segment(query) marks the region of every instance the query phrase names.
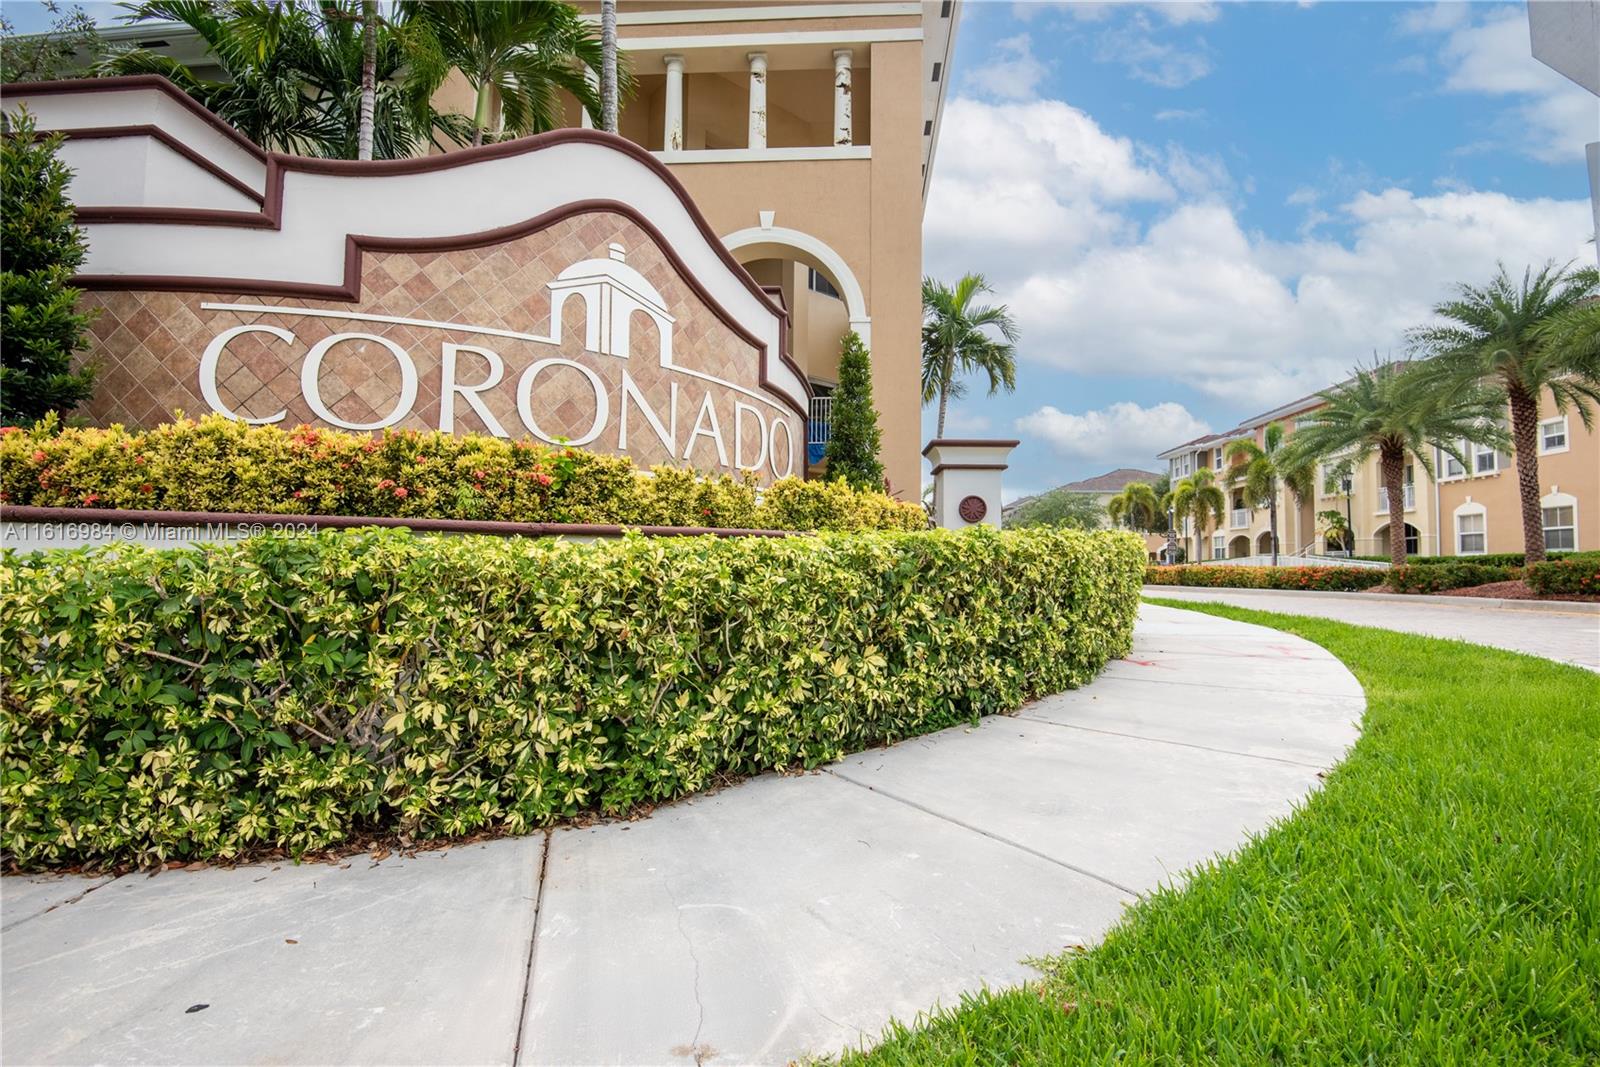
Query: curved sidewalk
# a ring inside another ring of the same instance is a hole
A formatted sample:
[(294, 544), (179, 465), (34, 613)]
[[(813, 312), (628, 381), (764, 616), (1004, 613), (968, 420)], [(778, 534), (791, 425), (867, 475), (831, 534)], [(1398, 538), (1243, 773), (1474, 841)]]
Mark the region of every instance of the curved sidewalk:
[(1563, 611), (1561, 602), (1535, 601), (1518, 608), (1515, 601), (1478, 601), (1463, 597), (1418, 597), (1410, 600), (1359, 593), (1332, 593), (1145, 585), (1145, 597), (1214, 602), (1259, 610), (1317, 617), (1435, 637), (1460, 640), (1533, 655), (1600, 671), (1600, 616), (1589, 603), (1572, 603)]
[(4, 878), (2, 989), (7, 1010), (0, 1059), (46, 1062), (779, 1063), (873, 1039), (891, 1017), (907, 1018), (983, 985), (1012, 985), (1033, 973), (1020, 960), (1098, 939), (1136, 896), (1286, 816), (1354, 740), (1365, 701), (1353, 676), (1321, 648), (1274, 630), (1144, 605), (1132, 654), (1087, 688), (1038, 701), (1019, 712), (855, 756), (814, 775), (767, 776), (660, 810), (650, 818), (473, 845), (376, 863), (361, 855), (342, 864), (178, 871), (105, 880)]

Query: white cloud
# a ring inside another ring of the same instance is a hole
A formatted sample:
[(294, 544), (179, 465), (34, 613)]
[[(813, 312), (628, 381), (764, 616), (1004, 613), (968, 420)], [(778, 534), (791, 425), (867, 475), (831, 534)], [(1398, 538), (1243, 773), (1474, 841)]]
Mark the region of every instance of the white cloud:
[(990, 432), (993, 423), (988, 417), (952, 407), (946, 413), (945, 435), (950, 436), (969, 436)]
[[(1097, 2), (1078, 1), (1053, 6), (1062, 7), (1079, 21), (1092, 22), (1103, 21), (1115, 12), (1133, 10), (1153, 13), (1169, 24), (1208, 23), (1216, 20), (1221, 14), (1220, 5), (1212, 0), (1173, 0), (1169, 2), (1146, 2), (1142, 0), (1101, 0)], [(1014, 8), (1019, 12), (1026, 11), (1029, 18), (1047, 5), (1036, 3), (1020, 3)]]
[[(1220, 163), (1170, 148), (1162, 152), (1106, 133), (1092, 118), (1056, 100), (997, 106), (958, 98), (951, 102), (925, 226), (928, 270), (938, 276), (985, 272), (1020, 322), (1020, 358), (1088, 375), (1127, 375), (1176, 380), (1241, 407), (1266, 408), (1324, 387), (1374, 352), (1399, 351), (1404, 329), (1424, 320), (1454, 282), (1488, 279), (1500, 260), (1512, 266), (1592, 256), (1587, 202), (1520, 198), (1458, 186), (1420, 195), (1372, 177), (1349, 175), (1350, 188), (1297, 190), (1290, 198), (1313, 214), (1298, 240), (1276, 241), (1245, 230), (1226, 198), (1232, 188)], [(1343, 241), (1315, 235), (1309, 227), (1327, 219), (1342, 223)]]
[(1183, 405), (1173, 402), (1158, 403), (1147, 408), (1131, 402), (1117, 402), (1103, 409), (1072, 414), (1047, 405), (1015, 421), (1019, 432), (1047, 441), (1058, 454), (1070, 459), (1102, 461), (1114, 465), (1144, 466), (1150, 462), (1150, 457), (1175, 444), (1210, 432), (1210, 427), (1190, 413)]
[(997, 42), (995, 46), (996, 55), (987, 63), (973, 70), (968, 76), (969, 83), (986, 95), (1007, 99), (1027, 99), (1035, 96), (1039, 86), (1048, 74), (1048, 66), (1033, 55), (1030, 35), (1023, 33)]
[(1507, 98), (1511, 103), (1493, 124), (1495, 143), (1469, 146), (1484, 151), (1505, 144), (1544, 162), (1563, 163), (1582, 158), (1584, 144), (1595, 138), (1600, 127), (1600, 100), (1531, 57), (1527, 16), (1523, 6), (1491, 8), (1480, 20), (1470, 4), (1448, 4), (1412, 13), (1401, 20), (1402, 28), (1414, 32), (1443, 34), (1439, 58), (1446, 71), (1445, 90)]
[(1156, 112), (1153, 117), (1159, 122), (1186, 121), (1203, 121), (1208, 117), (1207, 112), (1203, 107), (1193, 109), (1164, 109)]
[[(1095, 59), (1101, 62), (1116, 62), (1123, 65), (1131, 77), (1164, 88), (1179, 88), (1206, 76), (1213, 69), (1205, 43), (1180, 44), (1158, 39), (1148, 18), (1141, 13), (1130, 18), (1125, 25), (1109, 29), (1100, 38)], [(1175, 5), (1180, 8), (1199, 5)]]

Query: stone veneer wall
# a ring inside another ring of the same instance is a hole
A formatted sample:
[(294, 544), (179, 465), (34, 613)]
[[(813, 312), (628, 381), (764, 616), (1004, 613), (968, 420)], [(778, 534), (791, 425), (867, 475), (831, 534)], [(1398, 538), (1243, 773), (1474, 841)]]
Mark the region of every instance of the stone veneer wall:
[[(793, 474), (803, 474), (805, 427), (797, 414), (760, 385), (760, 351), (729, 328), (695, 293), (646, 231), (623, 216), (601, 212), (572, 216), (541, 231), (499, 245), (443, 252), (365, 252), (359, 301), (352, 303), (296, 297), (132, 291), (90, 292), (83, 304), (101, 309), (87, 357), (102, 366), (94, 395), (82, 411), (95, 423), (149, 427), (183, 413), (194, 417), (211, 410), (202, 395), (198, 371), (202, 353), (217, 333), (255, 321), (293, 331), (293, 344), (262, 333), (242, 335), (229, 344), (217, 371), (219, 397), (237, 414), (258, 419), (288, 409), (281, 426), (318, 422), (301, 393), (301, 364), (312, 344), (337, 332), (361, 332), (388, 338), (408, 351), (418, 370), (417, 402), (395, 428), (430, 429), (439, 425), (442, 343), (487, 347), (502, 356), (506, 372), (498, 385), (479, 395), (512, 438), (527, 434), (516, 405), (516, 383), (528, 365), (548, 357), (568, 358), (593, 370), (605, 384), (610, 404), (610, 421), (588, 448), (618, 453), (623, 407), (621, 376), (625, 369), (663, 423), (670, 425), (671, 386), (678, 385), (676, 449), (670, 455), (635, 404), (627, 401), (628, 454), (641, 466), (664, 463), (727, 471), (736, 463), (735, 400), (760, 411), (770, 425), (781, 421), (789, 431), (769, 430), (776, 454), (760, 467), (764, 480), (785, 472), (792, 446)], [(564, 307), (560, 346), (450, 329), (284, 314), (256, 314), (202, 308), (205, 303), (245, 303), (405, 317), (548, 335), (551, 300), (547, 283), (575, 261), (606, 258), (613, 241), (626, 249), (628, 263), (656, 287), (673, 317), (673, 366), (728, 381), (749, 394), (658, 365), (658, 328), (645, 314), (634, 314), (629, 359), (584, 351), (584, 300), (570, 297)], [(317, 378), (323, 400), (338, 417), (353, 423), (378, 422), (392, 410), (399, 394), (400, 369), (383, 345), (352, 340), (331, 349)], [(576, 439), (587, 431), (595, 415), (592, 387), (578, 370), (557, 366), (542, 371), (535, 386), (535, 412), (541, 429), (549, 436)], [(692, 437), (705, 395), (711, 395), (730, 465), (724, 468), (709, 436)], [(470, 386), (483, 380), (488, 368), (485, 359), (467, 351), (458, 356), (456, 381)], [(762, 450), (759, 424), (746, 411), (741, 453), (748, 467)], [(459, 395), (454, 405), (456, 432), (489, 429)]]

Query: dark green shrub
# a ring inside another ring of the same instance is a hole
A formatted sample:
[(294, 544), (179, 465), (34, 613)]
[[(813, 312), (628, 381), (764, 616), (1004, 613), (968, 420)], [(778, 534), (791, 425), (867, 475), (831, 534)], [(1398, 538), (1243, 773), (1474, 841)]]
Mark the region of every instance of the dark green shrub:
[(369, 830), (436, 839), (488, 829), (520, 832), (583, 812), (620, 813), (699, 790), (727, 776), (820, 765), (854, 751), (1016, 708), (1024, 700), (1087, 683), (1108, 660), (1128, 653), (1145, 549), (1130, 533), (943, 531), (772, 539), (639, 538), (584, 545), (545, 539), (413, 536), (405, 531), (367, 529), (297, 538), (269, 535), (225, 546), (161, 551), (137, 547), (0, 555), (0, 804), (5, 852), (23, 865), (222, 856), (265, 845), (303, 853)]
[(839, 366), (839, 384), (833, 400), (830, 434), (824, 453), (828, 480), (842, 480), (859, 489), (878, 490), (884, 486), (884, 469), (880, 460), (881, 436), (877, 413), (873, 405), (870, 355), (858, 335), (853, 331), (844, 336)]
[[(1516, 553), (1497, 553), (1469, 556), (1409, 556), (1406, 562), (1408, 566), (1427, 566), (1471, 563), (1510, 567), (1520, 567), (1525, 565), (1525, 553)], [(1558, 559), (1588, 556), (1600, 557), (1600, 552), (1586, 552), (1580, 553), (1558, 551), (1548, 553), (1548, 559)], [(1389, 563), (1389, 556), (1357, 556), (1356, 559)]]
[(1216, 565), (1178, 565), (1174, 566), (1146, 566), (1145, 584), (1191, 586), (1219, 588), (1249, 588), (1328, 591), (1358, 591), (1382, 584), (1387, 572), (1379, 568), (1339, 567), (1255, 567)]
[(927, 525), (921, 507), (840, 483), (826, 488), (788, 478), (760, 493), (754, 482), (666, 467), (639, 473), (628, 458), (489, 436), (406, 431), (371, 435), (301, 427), (250, 426), (212, 414), (137, 432), (118, 427), (63, 429), (51, 422), (28, 430), (0, 429), (0, 503), (27, 505), (256, 513), (416, 517), (535, 522), (665, 525), (799, 530), (920, 529)]
[(30, 424), (49, 413), (71, 410), (93, 392), (93, 369), (72, 370), (72, 355), (82, 347), (92, 315), (76, 310), (81, 291), (69, 284), (87, 254), (87, 241), (75, 223), (74, 207), (64, 193), (73, 173), (55, 155), (64, 138), (58, 133), (36, 140), (34, 119), (24, 109), (2, 120), (6, 127), (0, 139), (0, 345), (4, 345), (0, 369), (0, 421)]
[(1526, 579), (1529, 586), (1539, 595), (1600, 595), (1600, 553), (1583, 553), (1568, 559), (1538, 563), (1527, 570)]
[(1391, 590), (1402, 593), (1425, 594), (1512, 580), (1522, 576), (1521, 567), (1502, 566), (1477, 562), (1462, 562), (1459, 558), (1450, 563), (1423, 565), (1410, 565), (1389, 570), (1387, 584)]

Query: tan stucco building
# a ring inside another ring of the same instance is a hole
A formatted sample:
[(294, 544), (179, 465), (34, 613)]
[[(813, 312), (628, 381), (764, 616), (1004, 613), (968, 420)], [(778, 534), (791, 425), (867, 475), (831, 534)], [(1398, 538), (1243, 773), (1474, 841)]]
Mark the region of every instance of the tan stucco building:
[[(1469, 556), (1523, 551), (1520, 501), (1514, 456), (1466, 445), (1467, 467), (1437, 450), (1433, 458), (1437, 479), (1410, 461), (1405, 474), (1405, 531), (1409, 555)], [(1600, 432), (1585, 426), (1577, 411), (1558, 413), (1547, 390), (1542, 398), (1538, 456), (1546, 546), (1551, 551), (1600, 549)], [(1228, 487), (1226, 449), (1234, 440), (1251, 439), (1262, 445), (1266, 425), (1278, 421), (1291, 439), (1297, 425), (1320, 406), (1320, 398), (1311, 395), (1247, 420), (1231, 430), (1186, 442), (1162, 453), (1174, 483), (1203, 466), (1212, 469), (1229, 502), (1220, 528), (1197, 531), (1183, 530), (1191, 561), (1267, 556), (1272, 551), (1268, 508), (1247, 506), (1241, 489)], [(1353, 472), (1348, 491), (1319, 468), (1314, 498), (1299, 502), (1285, 490), (1280, 490), (1278, 535), (1281, 555), (1337, 554), (1347, 547), (1328, 537), (1317, 516), (1330, 510), (1349, 517), (1355, 555), (1389, 556), (1391, 541), (1387, 500), (1375, 457)]]

